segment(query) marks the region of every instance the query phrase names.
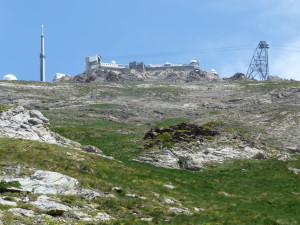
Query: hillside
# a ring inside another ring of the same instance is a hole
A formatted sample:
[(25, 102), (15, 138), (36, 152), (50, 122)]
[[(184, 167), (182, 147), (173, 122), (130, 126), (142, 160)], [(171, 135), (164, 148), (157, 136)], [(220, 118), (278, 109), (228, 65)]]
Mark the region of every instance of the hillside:
[[(52, 131), (84, 146), (91, 145), (97, 147), (109, 158), (86, 151), (81, 151), (73, 147), (7, 137), (0, 137), (0, 177), (13, 176), (33, 179), (40, 174), (46, 174), (50, 176), (52, 171), (63, 174), (62, 179), (74, 180), (73, 194), (53, 193), (44, 198), (42, 192), (34, 191), (30, 193), (22, 192), (0, 191), (0, 219), (5, 224), (204, 224), (299, 224), (300, 180), (299, 174), (300, 164), (300, 147), (299, 143), (300, 129), (300, 82), (292, 81), (220, 81), (183, 82), (177, 83), (164, 80), (160, 82), (150, 81), (73, 83), (65, 82), (49, 83), (13, 81), (0, 81), (0, 100), (2, 115), (11, 107), (22, 106), (28, 110), (38, 110), (50, 121), (44, 125)], [(194, 160), (197, 167), (183, 166), (163, 166), (174, 160), (167, 154), (177, 152), (181, 156)], [(39, 208), (38, 202), (49, 197), (61, 207), (69, 207), (53, 211)], [(18, 216), (13, 208), (26, 209), (27, 216)], [(212, 160), (197, 164), (198, 160), (208, 156)], [(225, 153), (230, 153), (234, 157), (223, 157)], [(144, 138), (149, 131), (152, 138)], [(163, 164), (156, 163), (163, 157)], [(7, 201), (16, 204), (6, 205)], [(215, 160), (215, 156), (221, 157)]]

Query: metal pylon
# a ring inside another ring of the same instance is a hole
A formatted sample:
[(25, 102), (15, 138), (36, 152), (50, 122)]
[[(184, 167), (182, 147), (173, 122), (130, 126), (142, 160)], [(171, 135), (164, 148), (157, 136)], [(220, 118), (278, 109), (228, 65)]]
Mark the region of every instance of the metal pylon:
[(269, 76), (268, 54), (269, 45), (265, 42), (267, 41), (260, 41), (255, 51), (248, 69), (247, 74), (247, 78), (250, 79), (254, 79), (258, 74), (260, 80), (267, 80)]

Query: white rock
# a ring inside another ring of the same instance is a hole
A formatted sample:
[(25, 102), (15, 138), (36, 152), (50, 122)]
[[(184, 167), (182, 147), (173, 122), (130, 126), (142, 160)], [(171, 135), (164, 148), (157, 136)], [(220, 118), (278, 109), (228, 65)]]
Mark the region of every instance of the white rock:
[(30, 210), (28, 210), (20, 208), (12, 208), (8, 210), (10, 212), (16, 216), (20, 216), (21, 217), (25, 216), (28, 217), (32, 217), (36, 216), (36, 213), (34, 211)]
[(59, 216), (63, 214), (65, 212), (70, 210), (71, 208), (67, 206), (52, 200), (52, 199), (47, 196), (43, 195), (40, 195), (36, 201), (29, 203), (40, 209), (45, 210), (46, 210), (49, 215), (54, 215)]
[(203, 212), (206, 211), (205, 209), (201, 208), (194, 207), (194, 210), (198, 212), (203, 211)]
[(180, 201), (173, 199), (168, 198), (164, 198), (163, 201), (164, 203), (169, 204), (175, 204), (182, 205), (180, 202)]
[(126, 194), (127, 197), (137, 198), (145, 200), (148, 199), (146, 197), (135, 195), (137, 194)]
[(80, 195), (87, 197), (89, 199), (94, 199), (102, 196), (97, 192), (89, 189), (81, 189), (77, 191), (77, 194)]
[(175, 189), (175, 187), (171, 185), (164, 185), (162, 186), (170, 189)]
[(21, 190), (26, 192), (30, 192), (36, 194), (56, 194), (63, 195), (72, 194), (76, 194), (76, 190), (78, 187), (79, 183), (77, 179), (68, 176), (55, 172), (39, 170), (37, 170), (32, 176), (28, 177), (21, 178), (9, 177), (4, 177), (3, 181), (4, 180), (8, 182), (9, 181), (18, 181), (21, 185)]
[(296, 169), (296, 168), (289, 167), (288, 169), (296, 174), (300, 174), (300, 169)]
[(3, 136), (11, 138), (18, 138), (27, 139), (54, 144), (60, 145), (66, 147), (72, 147), (80, 149), (81, 145), (78, 143), (64, 138), (57, 134), (53, 132), (48, 128), (49, 120), (43, 116), (41, 112), (34, 110), (27, 111), (23, 107), (19, 106), (2, 113), (0, 116), (0, 136)]
[(178, 215), (182, 214), (187, 215), (193, 215), (193, 213), (191, 213), (188, 209), (184, 208), (180, 208), (172, 207), (170, 208), (169, 208), (168, 212), (174, 214)]
[(150, 222), (154, 219), (152, 218), (140, 218), (141, 221), (146, 221)]
[(115, 218), (113, 218), (113, 217), (106, 213), (98, 213), (94, 218), (98, 220), (105, 221), (109, 221)]
[(13, 201), (4, 200), (1, 196), (0, 198), (0, 204), (10, 206), (17, 206), (17, 203)]

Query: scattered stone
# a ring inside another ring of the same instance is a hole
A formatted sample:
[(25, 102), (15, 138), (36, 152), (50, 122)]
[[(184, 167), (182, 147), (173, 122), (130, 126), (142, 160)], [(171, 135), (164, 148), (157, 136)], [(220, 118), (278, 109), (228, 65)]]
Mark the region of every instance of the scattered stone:
[(98, 154), (103, 154), (101, 150), (99, 148), (89, 145), (87, 146), (82, 146), (82, 148), (84, 151)]
[(106, 213), (98, 213), (94, 218), (94, 219), (102, 221), (109, 221), (115, 219), (113, 217)]
[(300, 169), (296, 169), (296, 168), (289, 167), (288, 169), (296, 174), (300, 174)]
[(151, 218), (140, 218), (141, 221), (146, 221), (150, 222), (153, 221), (153, 218), (149, 217)]
[(123, 191), (123, 189), (119, 187), (113, 187), (112, 190), (118, 193), (122, 193)]
[(218, 193), (227, 197), (232, 197), (234, 196), (226, 192), (220, 192)]
[(75, 193), (78, 195), (84, 196), (85, 197), (89, 199), (95, 199), (101, 197), (101, 194), (93, 190), (87, 189), (80, 189)]
[(176, 188), (172, 185), (164, 185), (162, 186), (170, 189), (174, 189)]
[(13, 207), (17, 206), (17, 202), (5, 200), (1, 197), (0, 198), (0, 204), (9, 206), (13, 206)]
[(252, 157), (255, 159), (262, 160), (266, 160), (267, 159), (266, 155), (261, 152), (259, 152)]
[(181, 214), (188, 215), (190, 216), (194, 214), (192, 213), (186, 208), (180, 208), (172, 207), (170, 208), (169, 208), (168, 212), (172, 214), (180, 215)]
[(64, 212), (71, 210), (71, 208), (67, 206), (60, 203), (58, 203), (45, 195), (42, 195), (38, 197), (36, 201), (29, 203), (40, 209), (48, 211), (46, 213), (52, 216), (62, 216)]
[(29, 217), (33, 217), (37, 215), (34, 211), (20, 208), (10, 208), (12, 209), (7, 210), (13, 214), (13, 215), (22, 217), (24, 216)]
[(135, 195), (137, 194), (126, 194), (127, 197), (137, 198), (145, 200), (148, 199), (146, 197)]
[(169, 204), (173, 204), (182, 205), (180, 201), (173, 199), (168, 198), (164, 198), (163, 201), (164, 203)]
[(196, 159), (196, 158), (190, 155), (186, 155), (188, 156), (180, 156), (178, 160), (179, 167), (183, 169), (195, 171), (199, 171), (199, 170), (203, 169), (203, 166), (201, 162), (197, 160)]
[(74, 178), (55, 172), (39, 170), (36, 170), (33, 175), (29, 177), (17, 178), (9, 176), (4, 178), (3, 180), (8, 182), (11, 181), (18, 181), (21, 185), (20, 190), (24, 192), (30, 192), (36, 194), (58, 194), (60, 195), (75, 194), (79, 184), (78, 180)]
[(284, 146), (284, 149), (293, 153), (300, 153), (300, 147), (296, 146)]
[(197, 212), (201, 212), (199, 211), (205, 212), (206, 210), (202, 208), (193, 207), (195, 208), (193, 209)]

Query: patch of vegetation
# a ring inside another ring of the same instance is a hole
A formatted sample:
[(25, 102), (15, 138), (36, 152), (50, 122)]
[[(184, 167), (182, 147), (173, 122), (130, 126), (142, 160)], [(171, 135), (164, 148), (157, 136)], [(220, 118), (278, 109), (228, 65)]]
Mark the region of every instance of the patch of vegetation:
[(173, 139), (172, 135), (166, 132), (161, 134), (160, 134), (154, 139), (165, 142), (168, 141), (172, 140)]
[(20, 183), (16, 181), (8, 182), (2, 180), (1, 182), (0, 180), (0, 193), (2, 193), (6, 191), (7, 191), (8, 188), (12, 188), (12, 187), (16, 188), (20, 188)]
[(202, 125), (204, 128), (210, 128), (216, 126), (220, 126), (224, 124), (221, 122), (213, 121), (209, 121), (211, 122), (208, 122)]
[(7, 111), (12, 107), (10, 106), (5, 105), (1, 104), (0, 104), (0, 113), (6, 111)]

